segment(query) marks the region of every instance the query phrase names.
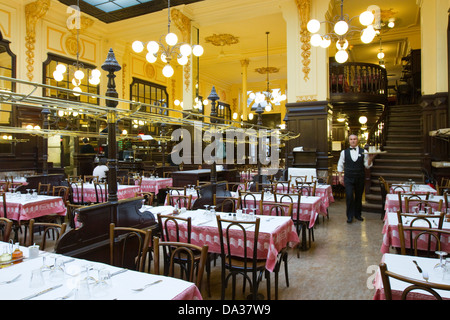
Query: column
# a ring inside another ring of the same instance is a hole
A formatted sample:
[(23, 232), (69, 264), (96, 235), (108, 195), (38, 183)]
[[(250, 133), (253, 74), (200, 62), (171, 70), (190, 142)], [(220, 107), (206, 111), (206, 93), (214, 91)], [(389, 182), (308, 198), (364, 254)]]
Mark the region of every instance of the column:
[(323, 21), (328, 8), (329, 0), (316, 1), (308, 0), (297, 0), (293, 1), (286, 1), (281, 4), (283, 16), (286, 22), (287, 34), (287, 64), (288, 72), (287, 79), (288, 85), (285, 122), (289, 131), (302, 134), (297, 139), (288, 141), (286, 153), (288, 166), (293, 166), (293, 157), (292, 148), (302, 145), (305, 151), (316, 151), (317, 161), (317, 173), (319, 177), (326, 177), (331, 166), (331, 137), (332, 109), (328, 102), (328, 54), (327, 49), (311, 47), (310, 42), (310, 35), (306, 28), (307, 22), (312, 18)]
[(243, 116), (243, 121), (247, 121), (248, 116), (247, 99), (247, 73), (248, 69), (249, 61), (248, 59), (244, 59), (239, 62), (241, 62), (242, 72), (242, 95), (240, 111)]

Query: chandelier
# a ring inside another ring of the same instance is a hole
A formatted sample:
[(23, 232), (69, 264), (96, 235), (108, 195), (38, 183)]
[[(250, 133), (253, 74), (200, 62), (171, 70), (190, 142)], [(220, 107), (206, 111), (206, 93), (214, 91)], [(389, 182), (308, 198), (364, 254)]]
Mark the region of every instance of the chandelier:
[[(160, 59), (166, 64), (162, 71), (163, 75), (168, 78), (174, 74), (174, 70), (171, 64), (171, 59), (176, 59), (180, 65), (186, 65), (188, 62), (188, 56), (192, 54), (198, 57), (202, 55), (204, 50), (202, 46), (197, 44), (191, 47), (190, 44), (182, 42), (178, 43), (178, 36), (174, 33), (170, 32), (171, 19), (170, 18), (170, 0), (168, 0), (168, 33), (161, 36), (159, 41), (149, 41), (146, 46), (148, 52), (145, 59), (150, 63), (156, 62), (159, 53)], [(144, 43), (140, 41), (134, 41), (131, 48), (137, 53), (143, 52), (144, 47)]]
[[(337, 53), (335, 54), (335, 58), (338, 63), (344, 63), (348, 58), (348, 54), (346, 50), (348, 47), (348, 40), (345, 38), (352, 33), (359, 32), (361, 33), (361, 41), (364, 43), (369, 43), (374, 39), (376, 32), (372, 24), (375, 18), (373, 13), (368, 10), (359, 15), (359, 22), (367, 28), (362, 29), (352, 26), (351, 23), (356, 17), (351, 18), (343, 13), (343, 4), (344, 0), (341, 0), (340, 7), (340, 15), (334, 17), (333, 21), (325, 21), (321, 22), (315, 19), (311, 19), (307, 24), (307, 30), (314, 35), (312, 35), (310, 41), (311, 45), (317, 47), (327, 48), (330, 46), (332, 38), (336, 40)], [(318, 33), (321, 23), (328, 23), (332, 27), (332, 31), (322, 35)]]
[[(79, 0), (77, 2), (77, 6), (75, 10), (76, 13), (74, 17), (75, 21), (76, 33), (76, 40), (77, 46), (76, 57), (76, 61), (73, 65), (73, 68), (68, 68), (63, 64), (59, 63), (56, 67), (56, 69), (53, 73), (53, 78), (58, 82), (62, 81), (67, 71), (68, 77), (73, 76), (71, 82), (73, 86), (73, 91), (78, 92), (73, 94), (78, 97), (82, 91), (81, 86), (82, 80), (86, 77), (82, 69), (85, 69), (84, 65), (79, 60), (79, 56), (80, 52), (79, 47), (79, 32), (81, 25), (81, 17), (80, 13)], [(92, 70), (88, 69), (89, 77), (88, 81), (92, 85), (98, 85), (100, 81), (101, 72), (97, 69)]]
[(278, 105), (282, 101), (286, 100), (286, 95), (281, 93), (280, 89), (275, 89), (270, 91), (269, 73), (276, 68), (269, 67), (269, 32), (266, 32), (267, 42), (267, 64), (266, 68), (259, 68), (255, 71), (262, 73), (266, 73), (266, 77), (267, 87), (265, 92), (259, 93), (261, 92), (254, 93), (250, 93), (249, 98), (254, 101), (255, 105), (258, 105), (265, 102), (265, 106), (264, 108), (266, 112), (270, 112), (273, 105)]

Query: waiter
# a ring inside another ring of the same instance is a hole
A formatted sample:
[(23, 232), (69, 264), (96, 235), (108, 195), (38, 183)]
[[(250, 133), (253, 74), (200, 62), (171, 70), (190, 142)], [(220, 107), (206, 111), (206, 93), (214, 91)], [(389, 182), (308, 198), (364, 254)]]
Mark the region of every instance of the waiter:
[(339, 182), (345, 186), (346, 200), (346, 207), (347, 223), (351, 223), (354, 218), (360, 221), (365, 220), (361, 217), (362, 203), (362, 197), (364, 190), (365, 168), (369, 169), (372, 165), (373, 159), (375, 155), (364, 154), (364, 149), (358, 146), (358, 136), (352, 133), (349, 137), (349, 141), (350, 147), (341, 151), (340, 157), (338, 163), (337, 170), (339, 173)]

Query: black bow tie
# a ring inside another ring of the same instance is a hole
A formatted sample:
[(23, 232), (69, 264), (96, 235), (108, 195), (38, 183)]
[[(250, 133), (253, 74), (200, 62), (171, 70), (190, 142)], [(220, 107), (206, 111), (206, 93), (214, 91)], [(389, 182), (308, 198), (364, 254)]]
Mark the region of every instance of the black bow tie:
[(350, 148), (350, 150), (356, 150), (356, 148)]

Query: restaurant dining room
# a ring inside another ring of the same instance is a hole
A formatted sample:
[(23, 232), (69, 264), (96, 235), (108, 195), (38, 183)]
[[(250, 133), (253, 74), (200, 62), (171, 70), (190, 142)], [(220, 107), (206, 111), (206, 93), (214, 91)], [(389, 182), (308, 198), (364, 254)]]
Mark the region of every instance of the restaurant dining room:
[(448, 36), (450, 0), (17, 0), (0, 0), (0, 300), (168, 300), (167, 314), (217, 318), (240, 316), (274, 317), (289, 311), (292, 301), (446, 300), (450, 299), (450, 147)]

